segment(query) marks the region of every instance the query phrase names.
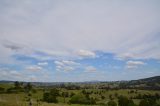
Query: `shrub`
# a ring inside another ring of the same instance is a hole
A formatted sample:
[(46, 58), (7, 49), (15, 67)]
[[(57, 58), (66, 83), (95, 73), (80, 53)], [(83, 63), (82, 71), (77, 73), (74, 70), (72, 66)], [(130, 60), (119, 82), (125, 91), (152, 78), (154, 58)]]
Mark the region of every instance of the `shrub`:
[(86, 97), (85, 95), (81, 94), (77, 94), (73, 96), (72, 96), (69, 102), (73, 104), (95, 104), (95, 100), (91, 98), (91, 99)]
[(0, 93), (4, 93), (5, 92), (5, 88), (0, 87)]
[(49, 93), (44, 93), (43, 96), (43, 101), (50, 103), (57, 103), (58, 102), (56, 96), (52, 95)]
[(128, 98), (124, 96), (120, 96), (118, 102), (119, 106), (127, 106), (128, 104)]
[(110, 101), (106, 104), (108, 104), (108, 106), (117, 106), (117, 103), (114, 101)]

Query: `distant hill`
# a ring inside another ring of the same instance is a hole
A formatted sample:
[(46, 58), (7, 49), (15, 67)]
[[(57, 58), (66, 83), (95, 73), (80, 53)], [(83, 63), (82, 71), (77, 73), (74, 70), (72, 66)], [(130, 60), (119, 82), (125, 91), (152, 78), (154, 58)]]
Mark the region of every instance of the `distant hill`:
[(160, 84), (160, 76), (155, 76), (153, 77), (141, 79), (139, 79), (139, 81), (144, 82), (152, 83), (157, 82), (158, 83), (159, 82)]
[(122, 88), (124, 86), (126, 88), (134, 88), (145, 89), (149, 89), (160, 90), (160, 76), (155, 76), (153, 77), (145, 78), (137, 80), (133, 80), (120, 83), (122, 84)]
[[(147, 89), (160, 90), (160, 76), (156, 76), (152, 77), (146, 78), (136, 80), (124, 81), (93, 81), (77, 82), (30, 82), (32, 84), (36, 86), (57, 86), (65, 84), (66, 85), (79, 85), (96, 84), (100, 83), (98, 84), (105, 84), (105, 86), (107, 85), (108, 87), (108, 84), (111, 88), (115, 88), (116, 87), (125, 89), (132, 88), (130, 89), (134, 88), (143, 89)], [(16, 81), (8, 81), (2, 80), (1, 82), (0, 80), (0, 84), (12, 84)], [(23, 82), (25, 84), (29, 82), (24, 82)], [(114, 85), (116, 86), (113, 86)]]

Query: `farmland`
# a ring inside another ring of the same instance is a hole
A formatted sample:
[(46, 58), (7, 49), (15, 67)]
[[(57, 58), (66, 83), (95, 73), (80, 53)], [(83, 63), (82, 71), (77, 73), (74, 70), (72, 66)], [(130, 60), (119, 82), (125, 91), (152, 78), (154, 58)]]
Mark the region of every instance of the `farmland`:
[[(159, 90), (157, 86), (156, 87), (152, 86), (152, 88), (146, 89), (144, 86), (147, 83), (145, 79), (145, 81), (138, 84), (141, 85), (145, 82), (145, 84), (143, 84), (144, 89), (140, 86), (138, 88), (134, 87), (129, 87), (132, 86), (131, 82), (123, 82), (123, 84), (119, 82), (105, 82), (85, 83), (64, 83), (49, 85), (38, 85), (31, 83), (22, 82), (6, 83), (1, 83), (0, 86), (1, 90), (0, 97), (0, 106), (29, 106), (29, 104), (32, 106), (116, 106), (114, 105), (122, 106), (120, 103), (120, 98), (124, 98), (129, 101), (131, 101), (132, 106), (141, 106), (141, 102), (145, 100), (151, 101), (155, 104), (152, 106), (159, 106), (160, 102), (160, 94)], [(152, 84), (156, 83), (157, 84), (158, 84), (157, 80), (153, 80)], [(109, 104), (112, 100), (113, 104)], [(134, 85), (136, 81), (134, 81)], [(130, 83), (131, 85), (127, 84)], [(159, 76), (158, 79), (159, 81)], [(150, 104), (146, 105), (147, 106)]]

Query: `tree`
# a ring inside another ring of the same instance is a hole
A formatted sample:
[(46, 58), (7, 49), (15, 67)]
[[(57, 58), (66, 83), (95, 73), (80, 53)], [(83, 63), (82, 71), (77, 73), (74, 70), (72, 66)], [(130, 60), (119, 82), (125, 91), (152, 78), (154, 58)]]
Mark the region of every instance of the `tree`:
[(60, 91), (54, 88), (50, 90), (51, 95), (58, 96), (60, 95), (59, 92)]
[(21, 88), (21, 86), (20, 82), (16, 81), (14, 84), (15, 88), (17, 89)]
[(71, 91), (70, 97), (74, 96), (76, 94), (72, 92)]
[(32, 90), (32, 86), (31, 83), (27, 83), (25, 87), (24, 87), (27, 92), (31, 91)]
[(114, 101), (112, 100), (107, 103), (108, 105), (109, 106), (117, 106), (117, 103)]
[(0, 87), (0, 93), (1, 93), (5, 92), (5, 88)]
[(118, 94), (117, 91), (114, 95), (117, 99), (118, 95)]
[(110, 100), (113, 100), (114, 99), (111, 93), (109, 96)]
[(49, 103), (57, 103), (58, 102), (57, 97), (58, 95), (59, 97), (59, 90), (55, 89), (52, 89), (48, 92), (44, 92), (43, 96), (43, 100)]
[(73, 96), (72, 96), (69, 102), (73, 104), (95, 104), (96, 103), (94, 99), (90, 98), (88, 98), (83, 94), (77, 94)]
[(65, 98), (69, 96), (68, 92), (62, 92), (62, 96), (64, 99), (64, 104), (65, 102)]
[(141, 100), (139, 104), (139, 106), (150, 106), (148, 101), (146, 100)]
[(44, 93), (43, 96), (43, 101), (45, 101), (49, 103), (57, 103), (58, 101), (56, 97), (57, 96), (52, 95), (49, 93)]
[(130, 100), (129, 99), (128, 104), (127, 106), (136, 106), (133, 101), (134, 100)]
[(119, 106), (127, 106), (128, 105), (128, 101), (129, 101), (127, 97), (123, 96), (120, 96), (118, 102)]
[(101, 99), (105, 99), (105, 95), (104, 97), (102, 94)]

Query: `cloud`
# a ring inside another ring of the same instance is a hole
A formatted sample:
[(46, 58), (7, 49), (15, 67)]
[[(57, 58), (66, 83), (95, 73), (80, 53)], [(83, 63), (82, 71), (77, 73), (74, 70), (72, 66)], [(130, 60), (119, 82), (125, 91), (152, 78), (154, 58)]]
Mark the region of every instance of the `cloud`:
[(64, 60), (60, 61), (56, 61), (54, 62), (56, 66), (56, 70), (61, 71), (68, 71), (66, 72), (71, 71), (72, 71), (76, 69), (76, 68), (80, 66), (80, 63), (75, 62), (70, 60)]
[[(31, 62), (36, 61), (37, 65), (29, 68), (32, 70), (40, 70), (40, 68), (34, 68), (43, 66), (41, 62), (46, 61), (55, 61), (56, 69), (63, 70), (76, 70), (80, 65), (73, 63), (79, 61), (84, 61), (87, 63), (83, 66), (92, 65), (97, 68), (89, 58), (96, 60), (98, 56), (97, 50), (104, 53), (110, 53), (118, 59), (122, 59), (126, 61), (131, 60), (140, 60), (145, 61), (144, 59), (160, 60), (160, 20), (159, 22), (160, 16), (159, 12), (160, 10), (159, 1), (149, 1), (151, 0), (143, 1), (129, 1), (131, 2), (120, 1), (116, 2), (107, 0), (100, 1), (96, 0), (86, 1), (61, 1), (49, 0), (45, 1), (43, 0), (35, 1), (31, 0), (23, 1), (0, 1), (0, 54), (0, 64), (4, 64), (6, 65), (11, 64), (15, 65), (16, 64), (23, 65), (17, 62), (24, 62), (29, 58)], [(129, 65), (128, 68), (137, 67), (141, 65)], [(15, 59), (15, 55), (25, 57), (20, 59), (16, 58)], [(102, 63), (104, 59), (102, 55)], [(111, 60), (106, 60), (107, 62)]]
[(56, 61), (54, 63), (59, 66), (63, 66), (64, 64), (62, 63), (64, 62)]
[(96, 55), (94, 52), (86, 50), (80, 50), (76, 52), (78, 56), (85, 57), (93, 57), (93, 59)]
[(21, 76), (21, 74), (17, 71), (10, 71), (10, 74), (16, 76)]
[(71, 65), (76, 66), (74, 65), (79, 65), (81, 64), (73, 61), (67, 60), (62, 60), (62, 63), (66, 65)]
[[(95, 57), (95, 53), (91, 52), (97, 50), (105, 52), (110, 52), (115, 54), (118, 56), (123, 57), (123, 55), (128, 54), (135, 55), (128, 57), (137, 58), (149, 58), (160, 59), (160, 55), (159, 54), (160, 50), (159, 43), (159, 30), (160, 26), (159, 21), (160, 17), (159, 12), (159, 4), (155, 1), (137, 1), (125, 2), (123, 1), (116, 3), (112, 1), (88, 1), (90, 2), (82, 1), (66, 1), (62, 2), (49, 0), (50, 1), (40, 1), (37, 3), (36, 1), (24, 2), (2, 2), (1, 10), (0, 25), (1, 29), (0, 32), (1, 34), (0, 41), (8, 40), (12, 39), (12, 41), (18, 44), (23, 44), (33, 48), (33, 50), (39, 50), (48, 53), (49, 57), (45, 56), (37, 56), (37, 58), (48, 59), (53, 59), (52, 54), (58, 58), (67, 57), (72, 57), (72, 52), (78, 50), (77, 54), (82, 57)], [(4, 45), (13, 50), (18, 50), (21, 48), (16, 45), (8, 45)], [(9, 6), (3, 6), (3, 4), (7, 4)], [(8, 58), (11, 56), (5, 56)], [(4, 52), (8, 52), (7, 50)]]
[(126, 68), (129, 69), (134, 69), (139, 67), (140, 66), (144, 65), (145, 63), (141, 61), (127, 61), (126, 64)]
[(38, 65), (41, 66), (47, 66), (49, 64), (46, 62), (39, 62)]
[(28, 76), (28, 80), (32, 82), (38, 81), (38, 80), (37, 76), (33, 75), (29, 75), (31, 76)]
[(16, 80), (20, 80), (23, 81), (25, 77), (21, 72), (11, 69), (7, 68), (0, 68), (0, 72), (1, 72), (0, 76), (0, 80), (14, 80), (12, 81)]
[[(0, 67), (0, 74), (1, 72), (0, 76), (0, 80), (4, 80), (19, 81), (50, 81), (51, 73), (47, 72), (49, 71), (43, 70), (39, 71), (38, 72), (39, 68), (36, 69), (35, 67), (33, 71), (33, 68), (28, 68), (32, 70), (25, 70), (27, 69), (22, 70), (18, 70), (10, 68), (4, 67)], [(34, 73), (35, 71), (39, 73)]]
[(17, 44), (11, 43), (12, 42), (3, 44), (4, 47), (12, 50), (17, 51), (23, 49), (23, 47)]
[(93, 66), (88, 66), (85, 68), (85, 72), (96, 72), (98, 70)]
[(26, 70), (34, 72), (41, 71), (42, 69), (42, 67), (35, 65), (31, 66), (26, 67)]

